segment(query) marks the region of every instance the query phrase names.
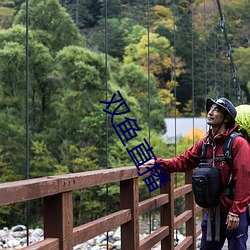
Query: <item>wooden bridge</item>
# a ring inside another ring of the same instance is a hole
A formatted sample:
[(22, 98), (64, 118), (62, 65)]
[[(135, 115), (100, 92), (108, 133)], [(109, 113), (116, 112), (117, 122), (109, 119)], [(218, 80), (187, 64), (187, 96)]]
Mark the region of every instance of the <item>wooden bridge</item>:
[[(139, 200), (138, 176), (136, 167), (124, 167), (112, 169), (93, 171), (31, 179), (0, 184), (0, 206), (11, 204), (42, 198), (44, 207), (44, 240), (26, 247), (22, 249), (29, 250), (72, 250), (75, 245), (82, 243), (96, 236), (111, 230), (117, 227), (121, 226), (121, 250), (148, 250), (156, 244), (161, 242), (161, 250), (167, 250), (174, 249), (178, 250), (185, 249), (196, 249), (196, 239), (201, 233), (201, 228), (196, 226), (196, 214), (202, 209), (195, 204), (193, 197), (191, 184), (191, 173), (186, 173), (185, 178), (185, 185), (175, 189), (172, 181), (167, 183), (167, 185), (162, 187), (159, 195), (140, 202)], [(72, 191), (105, 184), (113, 182), (120, 182), (120, 210), (118, 211), (77, 227), (73, 227), (73, 212)], [(139, 216), (160, 207), (160, 227), (150, 235), (140, 241), (139, 237)], [(184, 240), (175, 247), (174, 244), (174, 230), (184, 224), (186, 225), (186, 236)], [(174, 200), (183, 195), (185, 196), (185, 211), (175, 218), (174, 215)], [(173, 180), (173, 175), (169, 177)]]

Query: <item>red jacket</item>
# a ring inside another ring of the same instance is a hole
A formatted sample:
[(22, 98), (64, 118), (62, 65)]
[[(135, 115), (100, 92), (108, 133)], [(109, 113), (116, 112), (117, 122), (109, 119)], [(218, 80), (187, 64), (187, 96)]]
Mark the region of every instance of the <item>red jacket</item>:
[[(231, 212), (240, 215), (246, 210), (248, 202), (250, 201), (250, 145), (245, 139), (238, 135), (234, 140), (232, 145), (233, 165), (233, 178), (235, 186), (234, 187), (234, 200), (230, 200), (227, 196), (223, 194), (220, 199), (221, 211), (226, 212), (230, 211)], [(204, 138), (188, 149), (181, 155), (179, 157), (168, 159), (157, 158), (157, 163), (162, 162), (161, 166), (169, 173), (176, 172), (184, 172), (189, 171), (197, 167), (200, 162), (200, 157), (202, 149), (202, 142), (209, 143), (207, 147), (206, 159), (213, 159), (213, 144), (214, 146), (215, 157), (223, 157), (223, 146), (225, 139), (228, 135), (234, 131), (237, 131), (238, 125), (235, 125), (232, 129), (228, 129), (225, 133), (216, 135), (213, 140), (209, 135), (211, 131), (209, 131)], [(227, 185), (229, 181), (231, 171), (226, 161), (219, 161), (215, 162), (215, 166), (221, 169), (221, 178), (222, 188), (224, 189)]]

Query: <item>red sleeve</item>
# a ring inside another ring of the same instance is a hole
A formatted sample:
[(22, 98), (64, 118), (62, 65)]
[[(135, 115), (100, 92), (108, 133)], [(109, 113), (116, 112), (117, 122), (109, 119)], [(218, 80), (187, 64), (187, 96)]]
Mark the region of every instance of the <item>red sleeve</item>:
[(245, 211), (250, 200), (250, 146), (248, 142), (243, 138), (239, 136), (238, 135), (233, 142), (232, 148), (233, 160), (234, 158), (233, 167), (233, 176), (235, 185), (234, 196), (234, 200), (230, 209), (230, 212), (232, 212), (240, 215), (241, 214)]
[(200, 158), (202, 145), (202, 140), (196, 143), (196, 144), (185, 151), (184, 154), (174, 158), (166, 159), (161, 158), (157, 158), (156, 162), (158, 163), (162, 163), (161, 166), (167, 173), (180, 172), (184, 172), (189, 171), (197, 167), (200, 162)]

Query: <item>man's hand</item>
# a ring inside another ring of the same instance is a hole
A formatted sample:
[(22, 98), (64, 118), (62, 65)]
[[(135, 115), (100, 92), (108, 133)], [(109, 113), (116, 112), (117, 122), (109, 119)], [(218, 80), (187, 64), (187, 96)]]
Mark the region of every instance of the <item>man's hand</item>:
[(240, 220), (239, 216), (234, 216), (230, 214), (228, 214), (227, 216), (226, 225), (227, 223), (227, 228), (228, 230), (232, 230), (236, 229), (239, 225), (239, 220)]
[(155, 161), (155, 159), (152, 159), (143, 164), (144, 165), (151, 168), (154, 167)]

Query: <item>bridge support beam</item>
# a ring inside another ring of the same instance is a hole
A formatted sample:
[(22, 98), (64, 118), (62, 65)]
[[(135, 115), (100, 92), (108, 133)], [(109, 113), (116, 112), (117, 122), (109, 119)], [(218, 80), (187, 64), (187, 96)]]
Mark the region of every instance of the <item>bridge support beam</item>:
[[(192, 212), (192, 216), (186, 223), (186, 237), (191, 236), (193, 239), (192, 245), (187, 249), (190, 250), (196, 250), (196, 205), (193, 194), (192, 192), (185, 195), (185, 210), (191, 210)], [(185, 175), (185, 183), (187, 184), (191, 184), (192, 176), (192, 172), (186, 172)]]
[(173, 250), (174, 248), (174, 179), (173, 174), (169, 174), (172, 181), (166, 183), (166, 186), (162, 185), (161, 190), (161, 194), (168, 194), (169, 196), (169, 201), (168, 203), (161, 206), (160, 214), (161, 218), (161, 226), (168, 226), (169, 228), (169, 234), (166, 238), (161, 241), (161, 249), (164, 250)]
[(139, 197), (138, 178), (133, 178), (135, 179), (124, 180), (120, 182), (120, 203), (121, 209), (129, 209), (131, 210), (131, 214), (132, 220), (126, 223), (121, 226), (121, 249), (138, 250), (139, 250)]
[(73, 250), (73, 215), (72, 196), (72, 192), (66, 192), (58, 194), (52, 196), (44, 197), (44, 238), (58, 238), (59, 242), (60, 250)]

